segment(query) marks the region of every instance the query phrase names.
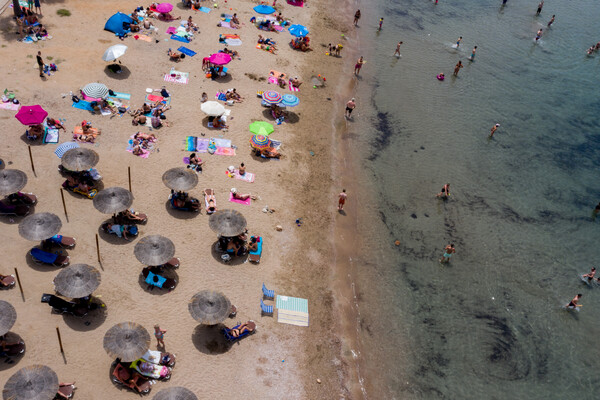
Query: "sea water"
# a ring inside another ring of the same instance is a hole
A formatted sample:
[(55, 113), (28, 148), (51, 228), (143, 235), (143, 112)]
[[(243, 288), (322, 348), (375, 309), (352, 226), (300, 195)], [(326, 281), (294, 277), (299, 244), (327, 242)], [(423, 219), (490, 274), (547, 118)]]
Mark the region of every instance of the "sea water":
[[(365, 256), (354, 257), (349, 275), (356, 294), (359, 317), (358, 349), (365, 399), (600, 399), (600, 288), (583, 284), (578, 275), (600, 266), (600, 222), (591, 218), (592, 209), (600, 200), (600, 53), (588, 58), (585, 50), (600, 40), (600, 5), (596, 0), (547, 1), (540, 16), (536, 18), (537, 1), (510, 1), (502, 8), (500, 0), (471, 1), (382, 0), (356, 4), (364, 14), (359, 23), (357, 45), (367, 60), (356, 83), (357, 108), (347, 124), (350, 144), (360, 156), (359, 193), (349, 193), (347, 205), (358, 208), (357, 222)], [(445, 245), (455, 243), (456, 253), (449, 264), (439, 263)], [(583, 293), (579, 313), (562, 309), (577, 293)], [(446, 202), (435, 197), (445, 183), (451, 183), (451, 196)], [(451, 75), (458, 59), (465, 65), (456, 78)], [(400, 58), (393, 56), (398, 41), (403, 41)], [(501, 124), (491, 140), (488, 136), (492, 125)], [(474, 62), (468, 60), (473, 46), (478, 46)], [(378, 19), (384, 16), (383, 30), (377, 33)], [(554, 13), (557, 21), (548, 29), (546, 24)], [(540, 27), (544, 32), (539, 42), (533, 42)], [(464, 37), (458, 49), (453, 48), (459, 35)], [(442, 82), (435, 78), (442, 71), (446, 77)]]

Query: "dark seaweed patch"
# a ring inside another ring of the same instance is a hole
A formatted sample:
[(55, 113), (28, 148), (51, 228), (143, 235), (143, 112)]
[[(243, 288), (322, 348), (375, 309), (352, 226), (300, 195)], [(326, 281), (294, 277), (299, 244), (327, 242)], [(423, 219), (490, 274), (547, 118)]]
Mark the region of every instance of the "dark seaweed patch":
[(368, 160), (373, 161), (377, 159), (381, 153), (382, 150), (389, 146), (391, 137), (394, 133), (394, 130), (388, 114), (389, 113), (377, 112), (375, 116), (372, 120), (373, 121), (373, 125), (378, 133), (378, 135), (374, 138), (372, 147), (374, 151), (372, 153), (368, 158)]

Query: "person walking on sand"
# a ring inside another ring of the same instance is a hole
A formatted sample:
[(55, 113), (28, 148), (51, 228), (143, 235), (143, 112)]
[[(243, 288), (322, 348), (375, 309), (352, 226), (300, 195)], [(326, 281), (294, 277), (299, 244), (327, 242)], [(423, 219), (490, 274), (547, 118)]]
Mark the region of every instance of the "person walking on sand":
[(473, 50), (472, 48), (472, 53), (470, 57), (469, 58), (470, 61), (474, 61), (475, 56), (476, 54), (477, 46), (474, 46)]
[(394, 55), (401, 56), (400, 52), (400, 48), (403, 43), (401, 40), (400, 42), (398, 42)]
[(579, 305), (578, 302), (581, 299), (582, 295), (583, 294), (577, 294), (566, 306), (566, 308), (575, 309), (578, 307), (580, 307), (583, 305)]
[(454, 76), (457, 76), (461, 68), (463, 68), (462, 62), (459, 60), (457, 64), (455, 65), (454, 72)]
[(154, 327), (155, 331), (154, 334), (157, 341), (157, 346), (165, 348), (164, 338), (164, 335), (167, 331), (163, 329), (162, 330), (158, 324), (157, 323)]
[(551, 19), (548, 23), (547, 26), (548, 28), (554, 23), (555, 19), (555, 15), (552, 15)]
[(339, 197), (338, 204), (338, 210), (341, 211), (342, 211), (347, 198), (346, 190), (344, 188), (341, 193), (337, 196)]
[(462, 40), (463, 39), (461, 35), (457, 40), (456, 44), (456, 48), (458, 49), (460, 45), (460, 43)]
[(41, 77), (43, 78), (44, 76), (43, 72), (44, 68), (44, 63), (43, 59), (41, 55), (41, 51), (38, 51), (36, 58), (38, 64), (40, 76)]
[(40, 0), (34, 0), (35, 9), (35, 13), (41, 15), (41, 9)]
[(351, 116), (351, 114), (354, 109), (356, 105), (355, 100), (355, 98), (352, 98), (351, 100), (347, 102), (345, 112), (345, 116), (346, 118), (350, 118)]
[(491, 129), (489, 137), (492, 138), (495, 132), (500, 126), (500, 124), (496, 123)]
[(539, 16), (542, 10), (544, 3), (544, 1), (543, 0), (538, 4), (537, 13), (536, 11), (536, 16)]
[(445, 247), (443, 256), (440, 260), (440, 263), (448, 263), (450, 260), (452, 256), (452, 254), (454, 254), (456, 250), (455, 249), (454, 244), (450, 244)]
[(354, 74), (358, 76), (361, 68), (365, 61), (363, 57), (364, 56), (360, 56), (360, 57), (355, 65), (355, 67)]
[(535, 38), (535, 42), (537, 43), (541, 37), (542, 33), (542, 29), (540, 28)]
[(354, 17), (354, 26), (357, 26), (357, 24), (361, 16), (361, 14), (360, 9), (358, 9), (355, 14)]
[(381, 31), (382, 29), (382, 27), (384, 19), (383, 17), (381, 18), (380, 18), (379, 22), (379, 26), (378, 31)]

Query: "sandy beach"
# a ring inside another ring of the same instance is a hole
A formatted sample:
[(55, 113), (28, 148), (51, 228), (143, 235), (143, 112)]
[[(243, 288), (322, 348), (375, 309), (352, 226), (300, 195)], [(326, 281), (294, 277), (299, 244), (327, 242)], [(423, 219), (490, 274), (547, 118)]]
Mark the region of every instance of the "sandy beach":
[[(77, 238), (76, 248), (67, 251), (72, 264), (87, 263), (100, 269), (103, 281), (95, 293), (108, 305), (105, 311), (78, 318), (54, 314), (40, 299), (43, 293), (54, 293), (52, 281), (60, 269), (34, 263), (27, 252), (37, 244), (18, 236), (19, 217), (0, 217), (0, 238), (11, 245), (0, 267), (1, 274), (13, 274), (17, 267), (24, 290), (24, 298), (16, 288), (0, 292), (0, 299), (8, 301), (17, 309), (18, 318), (12, 330), (26, 341), (27, 351), (12, 363), (0, 363), (0, 382), (4, 382), (20, 368), (34, 364), (50, 365), (62, 381), (76, 381), (75, 399), (127, 398), (136, 394), (110, 382), (111, 357), (102, 349), (103, 334), (117, 322), (135, 321), (151, 332), (155, 323), (166, 329), (166, 350), (178, 356), (170, 382), (157, 381), (150, 395), (170, 386), (185, 386), (201, 398), (226, 397), (308, 399), (353, 398), (346, 380), (350, 374), (339, 337), (342, 317), (332, 284), (334, 276), (334, 229), (338, 184), (331, 171), (336, 159), (334, 112), (341, 116), (339, 81), (350, 59), (325, 56), (327, 42), (338, 42), (348, 26), (326, 16), (326, 6), (311, 1), (302, 9), (282, 2), (276, 8), (293, 22), (309, 27), (314, 51), (303, 53), (289, 48), (290, 33), (271, 33), (279, 48), (276, 55), (254, 48), (259, 31), (250, 21), (256, 2), (232, 0), (220, 3), (208, 13), (189, 11), (176, 2), (172, 14), (186, 19), (190, 14), (201, 31), (187, 47), (198, 53), (174, 65), (165, 53), (185, 44), (167, 39), (166, 29), (180, 24), (152, 20), (158, 29), (148, 42), (128, 37), (123, 41), (103, 29), (106, 20), (116, 12), (130, 13), (140, 2), (107, 0), (102, 2), (48, 1), (42, 2), (42, 21), (53, 38), (35, 43), (18, 42), (11, 7), (0, 15), (4, 84), (25, 105), (41, 104), (53, 118), (66, 119), (59, 143), (70, 142), (73, 128), (85, 119), (102, 131), (94, 145), (82, 144), (101, 155), (97, 167), (104, 187), (128, 187), (128, 166), (131, 170), (134, 209), (150, 216), (137, 238), (127, 242), (100, 232), (99, 226), (109, 218), (96, 210), (90, 200), (65, 191), (68, 221), (64, 213), (59, 189), (64, 179), (57, 170), (56, 144), (29, 143), (23, 136), (25, 130), (10, 110), (0, 110), (2, 151), (0, 156), (7, 168), (25, 170), (29, 179), (24, 191), (35, 193), (39, 200), (34, 211), (59, 214), (63, 224), (61, 234)], [(160, 179), (165, 170), (183, 165), (185, 137), (202, 136), (230, 139), (236, 147), (236, 156), (200, 155), (205, 162), (198, 186), (189, 193), (201, 199), (204, 188), (215, 189), (218, 209), (237, 209), (247, 218), (250, 235), (261, 235), (265, 242), (260, 265), (237, 260), (224, 264), (212, 248), (217, 238), (208, 225), (208, 216), (173, 211), (166, 202), (169, 192)], [(131, 125), (131, 116), (101, 116), (71, 107), (70, 91), (75, 93), (90, 81), (103, 83), (116, 92), (132, 94), (128, 104), (133, 110), (143, 104), (146, 88), (167, 87), (171, 94), (171, 109), (166, 114), (171, 126), (153, 130)], [(271, 68), (305, 81), (297, 95), (301, 102), (270, 137), (282, 142), (282, 160), (263, 160), (250, 154), (248, 125), (257, 119), (275, 123), (255, 92), (272, 89), (291, 94), (266, 83)], [(224, 345), (219, 328), (200, 325), (190, 316), (186, 306), (192, 295), (205, 288), (224, 292), (238, 309), (237, 317), (224, 322), (231, 327), (238, 321), (255, 320), (258, 333), (229, 346)], [(147, 289), (139, 275), (143, 267), (136, 259), (132, 250), (139, 239), (150, 234), (161, 234), (173, 240), (182, 266), (175, 271), (179, 285), (171, 292)], [(262, 282), (279, 294), (309, 299), (310, 327), (279, 324), (273, 316), (261, 316), (259, 304)], [(209, 129), (199, 104), (202, 91), (213, 101), (216, 92), (235, 87), (245, 100), (230, 107), (227, 132)], [(239, 34), (244, 44), (231, 48), (241, 54), (228, 65), (230, 76), (212, 82), (201, 70), (202, 59), (222, 48), (217, 36), (228, 33)], [(145, 160), (126, 151), (129, 136), (139, 131), (155, 134), (159, 139), (155, 150)], [(123, 73), (110, 73), (101, 57), (105, 49), (115, 43), (129, 46), (122, 58)], [(227, 166), (243, 163), (256, 177), (252, 184), (226, 176)], [(59, 70), (51, 76), (39, 79), (35, 56), (39, 50), (46, 61), (56, 63)], [(243, 26), (236, 31), (217, 26), (220, 13), (237, 13)], [(259, 197), (248, 206), (228, 202), (230, 188)], [(165, 82), (162, 77), (172, 68), (190, 73), (188, 85)], [(312, 89), (311, 78), (320, 74), (328, 80), (325, 88)], [(55, 329), (60, 328), (65, 352), (61, 355)], [(95, 234), (100, 238), (101, 264), (96, 257)], [(32, 172), (26, 145), (30, 144), (36, 171)], [(60, 17), (55, 11), (68, 8), (72, 16)], [(275, 213), (261, 212), (266, 205)]]

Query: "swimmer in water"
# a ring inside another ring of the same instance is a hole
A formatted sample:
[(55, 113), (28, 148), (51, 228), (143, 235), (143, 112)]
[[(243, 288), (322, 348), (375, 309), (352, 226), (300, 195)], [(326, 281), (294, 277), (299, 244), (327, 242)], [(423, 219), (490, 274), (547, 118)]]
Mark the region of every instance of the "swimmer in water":
[(475, 47), (473, 48), (471, 56), (469, 58), (470, 61), (474, 61), (475, 56), (476, 54), (477, 46), (473, 46)]
[(496, 123), (491, 129), (489, 137), (492, 138), (495, 132), (500, 126), (500, 124)]
[(541, 37), (542, 33), (542, 29), (539, 29), (539, 32), (538, 30), (535, 40), (537, 43)]
[(553, 15), (547, 25), (548, 28), (552, 25), (555, 20), (555, 15)]
[(596, 272), (596, 268), (594, 267), (593, 266), (590, 272), (591, 273), (586, 274), (581, 277), (586, 278), (587, 278), (588, 282), (592, 282)]
[(579, 305), (578, 302), (581, 299), (582, 295), (583, 294), (577, 294), (570, 303), (567, 304), (566, 307), (572, 309), (577, 309), (575, 308), (580, 307), (583, 305)]

